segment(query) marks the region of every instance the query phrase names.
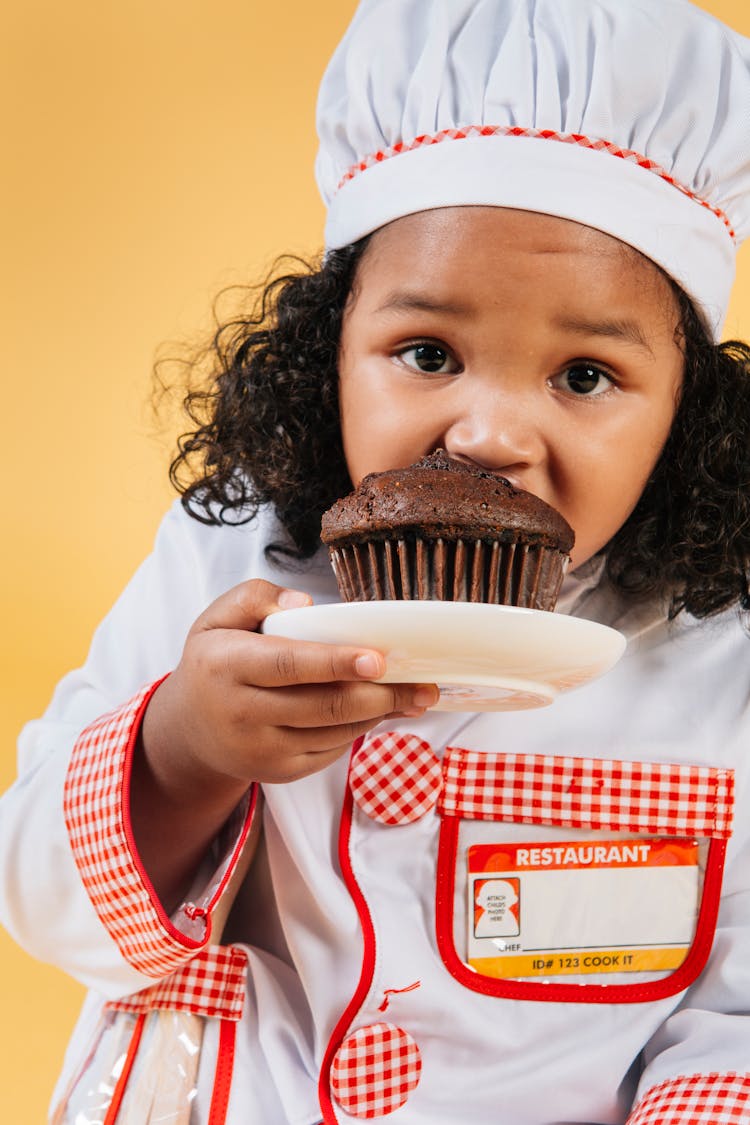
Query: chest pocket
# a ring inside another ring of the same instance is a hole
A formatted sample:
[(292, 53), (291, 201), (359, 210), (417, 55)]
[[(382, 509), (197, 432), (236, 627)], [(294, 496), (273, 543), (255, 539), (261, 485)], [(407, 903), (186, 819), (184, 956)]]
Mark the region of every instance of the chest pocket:
[(709, 955), (716, 924), (725, 851), (733, 813), (733, 776), (732, 771), (671, 763), (635, 762), (521, 754), (494, 755), (449, 746), (443, 762), (443, 785), (437, 808), (441, 817), (437, 880), (436, 919), (438, 948), (451, 975), (469, 989), (498, 997), (559, 1002), (642, 1002), (660, 999), (683, 990), (699, 975)]

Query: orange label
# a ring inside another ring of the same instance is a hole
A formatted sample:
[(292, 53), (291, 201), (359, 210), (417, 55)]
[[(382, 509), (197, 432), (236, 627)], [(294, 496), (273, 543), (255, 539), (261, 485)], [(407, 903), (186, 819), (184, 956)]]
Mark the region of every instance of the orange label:
[(662, 838), (640, 838), (634, 839), (598, 840), (587, 842), (535, 842), (530, 844), (492, 845), (474, 845), (469, 850), (469, 872), (505, 872), (519, 870), (642, 867), (695, 865), (698, 860), (698, 844), (693, 840)]

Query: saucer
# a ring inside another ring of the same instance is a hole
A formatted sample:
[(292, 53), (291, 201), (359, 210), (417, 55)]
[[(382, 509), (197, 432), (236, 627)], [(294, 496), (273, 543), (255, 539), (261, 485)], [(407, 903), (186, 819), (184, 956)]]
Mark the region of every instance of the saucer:
[(380, 682), (437, 683), (441, 697), (432, 709), (446, 711), (503, 711), (535, 708), (551, 704), (560, 694), (587, 683), (608, 671), (621, 657), (627, 644), (624, 636), (616, 630), (591, 621), (545, 611), (475, 603), (430, 601), (380, 601), (317, 605), (276, 612), (264, 620), (263, 633), (292, 639), (373, 648), (385, 654), (387, 670)]

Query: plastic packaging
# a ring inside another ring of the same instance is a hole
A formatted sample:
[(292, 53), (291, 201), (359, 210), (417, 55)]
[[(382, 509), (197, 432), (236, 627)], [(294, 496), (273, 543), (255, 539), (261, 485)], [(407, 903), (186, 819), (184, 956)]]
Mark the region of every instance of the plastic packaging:
[(198, 1065), (203, 1037), (204, 1019), (186, 1012), (154, 1011), (141, 1016), (119, 1011), (109, 1011), (104, 1016), (91, 1049), (62, 1103), (52, 1118), (52, 1125), (190, 1125), (192, 1107), (197, 1094)]

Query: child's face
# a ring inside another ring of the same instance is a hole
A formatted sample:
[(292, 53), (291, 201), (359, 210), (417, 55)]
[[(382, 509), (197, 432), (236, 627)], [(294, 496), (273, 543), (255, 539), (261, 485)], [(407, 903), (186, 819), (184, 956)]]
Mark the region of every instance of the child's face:
[(374, 234), (360, 262), (343, 325), (339, 360), (342, 433), (348, 468), (355, 485), (368, 473), (406, 466), (440, 446), (457, 458), (495, 471), (559, 509), (576, 531), (573, 566), (583, 563), (607, 543), (632, 511), (661, 452), (673, 419), (682, 378), (683, 357), (675, 336), (680, 316), (674, 294), (660, 271), (635, 251), (611, 237), (575, 223), (535, 213), (483, 207), (461, 207), (424, 212), (398, 220)]

